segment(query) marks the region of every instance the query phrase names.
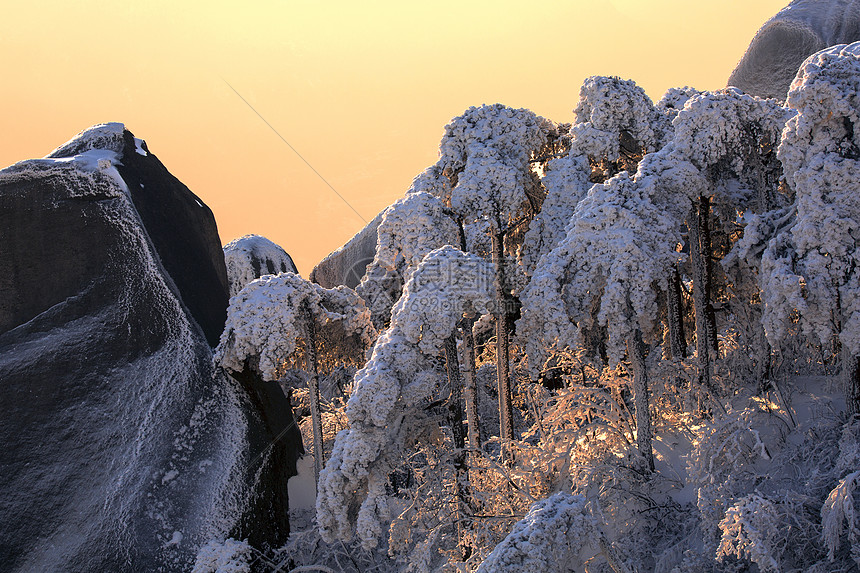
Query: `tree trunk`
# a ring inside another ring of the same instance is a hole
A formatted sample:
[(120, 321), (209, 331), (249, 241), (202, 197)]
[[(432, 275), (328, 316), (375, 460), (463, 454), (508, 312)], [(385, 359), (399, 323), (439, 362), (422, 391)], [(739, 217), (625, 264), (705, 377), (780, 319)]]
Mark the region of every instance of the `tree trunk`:
[(760, 319), (757, 324), (757, 336), (756, 351), (757, 355), (756, 372), (756, 378), (758, 382), (758, 390), (759, 394), (763, 394), (768, 391), (771, 385), (770, 379), (771, 373), (771, 348), (766, 336), (765, 329)]
[(509, 370), (509, 340), (507, 308), (507, 299), (505, 291), (504, 250), (504, 234), (494, 232), (492, 236), (492, 261), (495, 267), (494, 287), (495, 291), (495, 327), (497, 343), (496, 361), (500, 422), (500, 436), (503, 441), (513, 440), (512, 397)]
[[(759, 394), (764, 394), (771, 386), (770, 378), (771, 374), (771, 350), (761, 318), (755, 324), (758, 331), (755, 351), (758, 356), (756, 367), (756, 374)], [(762, 157), (757, 153), (753, 153), (751, 159), (753, 163), (756, 175), (758, 212), (764, 214), (773, 208), (772, 194), (766, 182)], [(762, 142), (765, 146), (769, 147), (773, 144), (769, 140)], [(764, 303), (760, 302), (761, 311), (764, 312)]]
[(853, 355), (843, 343), (842, 352), (842, 376), (844, 381), (846, 397), (846, 405), (849, 416), (852, 417), (860, 415), (860, 357)]
[(708, 294), (706, 269), (700, 244), (698, 208), (694, 203), (689, 216), (687, 224), (693, 280), (693, 297), (695, 313), (696, 347), (699, 382), (708, 392), (712, 392), (710, 356), (710, 346), (708, 342), (707, 299)]
[(710, 197), (700, 196), (699, 201), (697, 222), (698, 226), (698, 244), (701, 255), (704, 279), (702, 284), (704, 296), (704, 309), (707, 329), (706, 333), (709, 347), (714, 353), (718, 353), (718, 343), (715, 313), (712, 303), (712, 291), (713, 279), (712, 248), (710, 228)]
[(479, 404), (474, 338), (472, 330), (474, 318), (466, 318), (461, 321), (463, 340), (462, 348), (463, 352), (464, 394), (468, 433), (467, 433), (469, 449), (474, 451), (481, 450), (481, 438), (478, 412)]
[(636, 440), (639, 453), (647, 463), (651, 472), (655, 469), (652, 445), (651, 418), (650, 419), (648, 378), (644, 350), (645, 350), (641, 331), (637, 328), (628, 339), (627, 344), (633, 372), (633, 388), (637, 435)]
[(668, 280), (667, 297), (667, 318), (669, 330), (671, 355), (674, 360), (681, 360), (686, 358), (686, 335), (684, 331), (683, 316), (683, 303), (681, 293), (681, 280), (678, 265), (673, 265), (671, 274)]
[(465, 456), (465, 434), (463, 426), (463, 411), (461, 403), (461, 386), (460, 369), (455, 334), (446, 339), (444, 346), (450, 392), (448, 403), (449, 421), (451, 426), (454, 447), (453, 460), (455, 479), (454, 492), (457, 508), (457, 522), (458, 542), (464, 558), (468, 558), (470, 551), (464, 544), (467, 532), (470, 528), (469, 515), (470, 517), (468, 494), (468, 471)]
[(324, 463), (323, 435), (322, 431), (320, 401), (318, 368), (316, 352), (316, 337), (314, 317), (307, 302), (304, 302), (304, 310), (307, 335), (305, 356), (306, 360), (306, 369), (310, 376), (308, 383), (312, 423), (315, 484), (318, 489), (320, 473)]

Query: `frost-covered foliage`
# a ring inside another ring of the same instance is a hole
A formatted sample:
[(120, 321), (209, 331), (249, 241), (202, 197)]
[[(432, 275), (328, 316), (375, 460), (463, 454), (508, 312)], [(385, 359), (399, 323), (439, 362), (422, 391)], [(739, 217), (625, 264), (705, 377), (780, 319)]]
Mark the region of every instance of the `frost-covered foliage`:
[(259, 235), (246, 235), (229, 242), (223, 247), (229, 285), (229, 293), (232, 298), (247, 284), (265, 274), (271, 275), (286, 272), (299, 273), (292, 260), (285, 250), (268, 239)]
[(569, 154), (563, 157), (550, 160), (545, 169), (546, 173), (542, 180), (547, 193), (539, 214), (531, 221), (521, 249), (520, 260), (526, 274), (530, 276), (541, 257), (553, 249), (565, 235), (565, 230), (579, 201), (584, 197), (590, 187), (591, 167), (586, 156)]
[(391, 325), (377, 340), (371, 359), (355, 376), (354, 389), (346, 410), (350, 427), (338, 435), (332, 455), (321, 476), (317, 505), (317, 518), (324, 540), (350, 539), (356, 530), (365, 547), (374, 547), (383, 531), (382, 521), (387, 519), (386, 485), (393, 458), (410, 440), (414, 415), (440, 378), (437, 359), (445, 341), (452, 333), (465, 312), (487, 313), (492, 303), (492, 267), (480, 258), (447, 246), (429, 253), (413, 273), (392, 313)]
[[(726, 179), (735, 178), (745, 185), (752, 185), (758, 182), (756, 178), (761, 167), (758, 163), (763, 147), (772, 147), (777, 142), (788, 115), (776, 101), (759, 99), (731, 89), (718, 92), (707, 92), (691, 97), (673, 121), (674, 131), (671, 153), (691, 163), (701, 171), (713, 186)], [(706, 195), (712, 195), (717, 189), (713, 187)]]
[(667, 117), (659, 112), (644, 91), (631, 80), (625, 80), (615, 77), (594, 76), (586, 79), (581, 88), (579, 102), (575, 111), (577, 122), (571, 129), (572, 149), (578, 154), (585, 154), (593, 160), (604, 160), (616, 164), (624, 153), (640, 157), (646, 153), (660, 148), (664, 139), (671, 131)]
[(450, 201), (451, 181), (443, 173), (441, 162), (430, 166), (414, 178), (406, 194), (419, 193), (428, 193), (444, 202)]
[(687, 461), (689, 480), (697, 486), (697, 506), (700, 513), (700, 525), (706, 536), (706, 548), (714, 550), (720, 524), (735, 500), (752, 490), (761, 469), (761, 461), (770, 458), (758, 428), (761, 424), (762, 413), (756, 409), (746, 409), (716, 422), (704, 425), (702, 433)]
[(535, 184), (535, 177), (528, 162), (536, 152), (548, 142), (547, 135), (552, 129), (551, 123), (528, 110), (511, 108), (498, 104), (470, 108), (447, 125), (440, 146), (440, 166), (456, 184), (451, 193), (451, 207), (469, 222), (483, 222), (482, 227), (488, 224), (498, 233), (506, 231), (509, 221), (526, 201), (529, 188)]
[(777, 537), (780, 526), (780, 517), (773, 503), (757, 494), (753, 493), (742, 498), (729, 508), (719, 525), (723, 535), (717, 551), (717, 558), (734, 555), (739, 559), (745, 558), (757, 564), (761, 572), (778, 573), (782, 570), (773, 555), (772, 540)]
[(768, 335), (774, 345), (785, 339), (794, 309), (806, 333), (816, 336), (824, 345), (836, 334), (853, 355), (860, 353), (860, 274), (857, 270), (857, 238), (860, 227), (860, 195), (857, 191), (857, 174), (860, 169), (860, 72), (860, 43), (849, 46), (836, 46), (810, 57), (801, 68), (789, 94), (787, 105), (798, 113), (788, 122), (777, 153), (784, 166), (786, 182), (795, 193), (794, 209), (796, 216), (791, 227), (772, 239), (763, 256), (761, 285), (766, 308), (764, 320)]
[(515, 109), (499, 104), (471, 107), (460, 116), (453, 119), (445, 128), (445, 133), (440, 144), (440, 168), (453, 173), (458, 173), (465, 169), (468, 158), (476, 151), (486, 148), (495, 149), (502, 161), (514, 167), (526, 170), (528, 162), (533, 152), (545, 144), (550, 126), (549, 122), (526, 109)]
[(370, 321), (370, 314), (360, 297), (352, 290), (342, 286), (334, 289), (325, 289), (292, 273), (281, 273), (277, 275), (266, 275), (249, 283), (231, 300), (226, 325), (215, 353), (216, 363), (230, 371), (241, 372), (249, 360), (265, 380), (278, 380), (286, 365), (294, 360), (298, 340), (307, 336), (306, 319), (300, 310), (305, 307), (319, 326), (336, 325), (349, 336), (355, 336), (360, 344), (369, 345), (376, 333)]
[(530, 277), (540, 258), (551, 251), (564, 237), (569, 222), (579, 201), (586, 195), (592, 183), (605, 179), (624, 169), (633, 172), (638, 162), (646, 153), (658, 150), (671, 136), (673, 114), (666, 111), (676, 105), (681, 106), (694, 92), (689, 88), (671, 91), (661, 103), (663, 107), (655, 107), (643, 90), (632, 81), (611, 77), (594, 76), (586, 79), (581, 87), (579, 104), (576, 109), (577, 123), (570, 129), (571, 143), (567, 155), (548, 162), (542, 182), (547, 194), (540, 211), (531, 222), (520, 252), (520, 260), (524, 273)]
[[(608, 328), (608, 354), (614, 363), (622, 358), (628, 336), (637, 329), (645, 333), (652, 332), (657, 313), (657, 295), (653, 284), (661, 284), (668, 268), (679, 259), (675, 248), (680, 238), (675, 220), (653, 205), (645, 190), (624, 172), (604, 183), (595, 185), (577, 207), (566, 237), (550, 254), (541, 260), (529, 285), (522, 295), (523, 309), (520, 324), (530, 357), (540, 357), (543, 349), (554, 345), (574, 347), (586, 343), (587, 332), (597, 325)], [(541, 361), (533, 367), (543, 366)]]
[(247, 541), (239, 541), (229, 538), (222, 542), (212, 541), (201, 547), (197, 554), (195, 562), (191, 573), (251, 573), (252, 550)]
[(822, 526), (823, 530), (822, 537), (828, 552), (828, 559), (832, 561), (840, 545), (844, 530), (847, 529), (848, 533), (847, 537), (851, 545), (851, 556), (860, 568), (860, 527), (855, 506), (855, 491), (860, 481), (860, 471), (856, 471), (849, 474), (839, 481), (839, 485), (830, 492), (821, 510)]
[(678, 114), (684, 107), (689, 99), (702, 93), (702, 92), (691, 87), (686, 86), (681, 88), (670, 88), (655, 105), (656, 110), (667, 118), (669, 122), (673, 121)]
[(393, 204), (385, 211), (377, 232), (378, 236), (375, 258), (368, 267), (367, 272), (356, 290), (369, 304), (376, 326), (382, 326), (388, 321), (392, 307), (400, 295), (400, 286), (409, 280), (412, 272), (428, 252), (446, 245), (459, 245), (459, 228), (448, 212), (443, 202), (435, 196), (423, 191), (416, 191), (414, 186), (407, 195)]
[(559, 492), (533, 506), (523, 520), (517, 523), (507, 537), (497, 546), (476, 571), (480, 573), (531, 573), (535, 572), (558, 573), (583, 570), (584, 563), (599, 551), (599, 533), (596, 520), (589, 514), (585, 497)]

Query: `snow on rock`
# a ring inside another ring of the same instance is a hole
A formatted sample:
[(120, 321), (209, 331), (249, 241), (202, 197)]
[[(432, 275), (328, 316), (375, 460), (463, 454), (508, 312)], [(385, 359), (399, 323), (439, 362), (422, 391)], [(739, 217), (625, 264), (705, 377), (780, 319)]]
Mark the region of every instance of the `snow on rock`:
[(229, 538), (222, 542), (211, 541), (199, 549), (191, 573), (250, 573), (253, 556), (252, 550), (246, 541), (239, 541)]
[[(213, 368), (208, 334), (223, 330), (228, 295), (220, 241), (211, 211), (196, 206), (196, 197), (152, 156), (137, 153), (133, 135), (115, 123), (88, 130), (44, 159), (21, 162), (0, 172), (0, 262), (6, 271), (0, 279), (0, 372), (4, 393), (0, 432), (5, 447), (0, 460), (0, 502), (5, 512), (0, 528), (0, 562), (10, 571), (93, 570), (188, 570), (198, 547), (208, 539), (240, 534), (259, 546), (283, 543), (289, 522), (256, 505), (257, 498), (269, 499), (272, 508), (286, 509), (286, 479), (289, 474), (289, 439), (272, 448), (270, 442), (289, 413), (277, 414), (286, 397), (270, 396), (271, 412), (250, 396), (257, 389), (238, 384)], [(276, 470), (271, 456), (284, 449)]]
[(298, 270), (290, 257), (283, 248), (263, 236), (251, 234), (232, 240), (223, 247), (231, 298), (235, 296), (244, 286), (263, 275), (290, 272), (298, 274)]
[(748, 48), (729, 78), (728, 85), (737, 87), (750, 94), (762, 97), (785, 99), (790, 84), (800, 64), (810, 55), (829, 46), (860, 41), (860, 3), (856, 0), (796, 0), (767, 21), (755, 35)]
[(317, 519), (323, 539), (350, 539), (356, 529), (364, 547), (374, 547), (383, 530), (381, 523), (386, 517), (385, 487), (391, 461), (409, 439), (411, 412), (423, 403), (442, 374), (437, 369), (436, 358), (464, 313), (473, 309), (481, 313), (489, 312), (492, 299), (492, 267), (477, 256), (465, 254), (449, 245), (428, 254), (413, 273), (392, 313), (391, 325), (377, 340), (370, 359), (354, 378), (354, 389), (347, 406), (349, 428), (338, 434), (331, 457), (320, 476), (317, 504)]
[(816, 335), (823, 344), (837, 333), (850, 352), (860, 354), (860, 296), (856, 237), (860, 234), (860, 197), (857, 192), (857, 174), (860, 169), (860, 71), (860, 43), (849, 46), (836, 46), (811, 56), (801, 67), (788, 95), (787, 105), (798, 113), (787, 122), (777, 154), (784, 167), (786, 181), (795, 194), (795, 219), (791, 225), (770, 241), (762, 260), (762, 288), (765, 307), (764, 323), (769, 338), (775, 345), (786, 337), (793, 310), (797, 311), (805, 332)]
[(533, 505), (526, 516), (516, 524), (507, 536), (478, 567), (475, 573), (535, 573), (566, 573), (572, 571), (585, 571), (585, 562), (599, 552), (599, 531), (596, 520), (591, 516), (587, 508), (586, 499), (581, 496), (560, 492)]
[(46, 156), (46, 158), (70, 158), (94, 150), (110, 151), (116, 153), (122, 153), (124, 146), (124, 137), (125, 127), (122, 123), (112, 122), (93, 126), (82, 131), (69, 141), (57, 148)]

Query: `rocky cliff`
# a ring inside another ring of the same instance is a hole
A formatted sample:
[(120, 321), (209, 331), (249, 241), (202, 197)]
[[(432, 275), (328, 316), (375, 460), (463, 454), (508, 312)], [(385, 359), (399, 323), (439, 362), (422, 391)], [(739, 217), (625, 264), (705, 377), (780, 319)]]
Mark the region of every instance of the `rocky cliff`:
[(288, 533), (287, 481), (302, 447), (287, 401), (280, 389), (253, 379), (236, 380), (213, 368), (211, 350), (223, 328), (228, 298), (226, 270), (212, 211), (180, 182), (121, 123), (93, 127), (41, 160), (23, 161), (0, 172), (0, 332), (0, 379), (3, 393), (0, 426), (4, 455), (0, 457), (0, 563), (9, 571), (159, 571), (188, 570), (200, 545), (230, 536), (247, 539), (262, 549), (282, 544)]

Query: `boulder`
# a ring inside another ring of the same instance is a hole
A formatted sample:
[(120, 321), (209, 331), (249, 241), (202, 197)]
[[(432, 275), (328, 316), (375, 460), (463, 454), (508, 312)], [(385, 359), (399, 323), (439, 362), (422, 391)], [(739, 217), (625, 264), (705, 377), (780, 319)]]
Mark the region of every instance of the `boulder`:
[(369, 223), (342, 247), (331, 253), (316, 265), (310, 275), (309, 279), (325, 288), (334, 288), (341, 284), (353, 289), (357, 286), (365, 274), (367, 267), (373, 260), (375, 255), (377, 242), (377, 231), (385, 209)]
[(232, 240), (223, 248), (226, 265), (230, 297), (235, 296), (248, 283), (266, 274), (273, 275), (284, 272), (290, 272), (298, 274), (297, 268), (288, 253), (281, 247), (263, 236), (251, 234)]
[(118, 123), (92, 127), (43, 159), (22, 162), (0, 171), (0, 338), (0, 378), (4, 395), (0, 409), (0, 435), (4, 454), (0, 458), (0, 562), (7, 571), (188, 571), (199, 548), (209, 541), (232, 537), (244, 539), (263, 550), (281, 545), (289, 532), (287, 486), (302, 445), (286, 398), (278, 386), (247, 377), (235, 379), (213, 369), (211, 349), (223, 329), (228, 299), (225, 265), (213, 213), (165, 168), (147, 146)]
[(747, 93), (761, 97), (785, 99), (788, 89), (800, 66), (807, 57), (827, 47), (837, 44), (847, 44), (860, 40), (860, 0), (796, 0), (767, 21), (756, 34), (747, 50), (728, 80), (728, 85), (737, 87)]

